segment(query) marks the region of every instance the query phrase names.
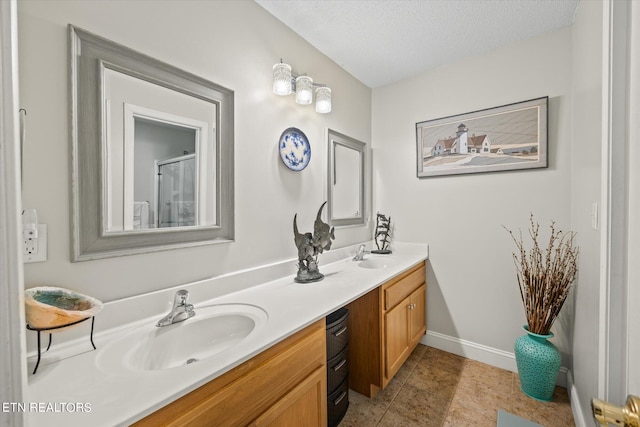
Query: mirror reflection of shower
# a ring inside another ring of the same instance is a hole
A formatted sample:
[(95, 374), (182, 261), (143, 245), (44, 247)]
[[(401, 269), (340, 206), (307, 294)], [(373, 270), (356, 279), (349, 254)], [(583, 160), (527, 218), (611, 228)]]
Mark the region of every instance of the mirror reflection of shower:
[(142, 229), (192, 226), (197, 225), (198, 216), (197, 200), (197, 151), (198, 129), (174, 123), (169, 123), (142, 117), (135, 117), (134, 169), (134, 194), (133, 229)]
[(195, 154), (188, 154), (183, 156), (158, 162), (156, 180), (158, 190), (157, 211), (157, 227), (171, 227), (192, 226), (196, 225), (196, 169)]

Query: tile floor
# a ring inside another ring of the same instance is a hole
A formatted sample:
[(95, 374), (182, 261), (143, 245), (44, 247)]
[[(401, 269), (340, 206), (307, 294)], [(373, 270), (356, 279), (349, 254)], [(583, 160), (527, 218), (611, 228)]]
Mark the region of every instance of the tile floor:
[(521, 393), (517, 374), (420, 344), (387, 387), (371, 399), (350, 390), (349, 394), (350, 406), (339, 427), (406, 427), (429, 426), (462, 427), (495, 427), (497, 423), (498, 408), (547, 427), (575, 426), (566, 388), (556, 387), (553, 402), (540, 402)]

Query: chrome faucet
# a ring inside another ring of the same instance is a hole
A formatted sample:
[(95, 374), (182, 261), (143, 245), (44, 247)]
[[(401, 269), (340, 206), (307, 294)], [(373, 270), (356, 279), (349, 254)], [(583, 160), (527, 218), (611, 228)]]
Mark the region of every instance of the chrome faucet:
[(156, 325), (158, 327), (162, 327), (183, 321), (195, 315), (194, 307), (192, 304), (188, 304), (187, 301), (189, 294), (188, 290), (178, 290), (175, 295), (173, 305), (171, 311), (163, 318), (158, 321)]
[(358, 249), (353, 259), (355, 261), (360, 261), (364, 259), (364, 255), (371, 252), (366, 250), (366, 246), (363, 244), (361, 244)]

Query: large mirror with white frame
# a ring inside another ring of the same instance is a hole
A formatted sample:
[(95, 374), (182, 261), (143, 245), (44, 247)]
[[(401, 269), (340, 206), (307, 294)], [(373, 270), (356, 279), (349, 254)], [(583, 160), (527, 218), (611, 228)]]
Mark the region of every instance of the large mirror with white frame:
[(72, 260), (79, 261), (229, 241), (233, 240), (233, 131), (234, 93), (230, 90), (133, 50), (69, 25), (71, 66), (72, 190), (73, 225)]
[(365, 225), (365, 144), (350, 137), (329, 129), (328, 134), (328, 181), (327, 185), (328, 191), (328, 213), (329, 223), (334, 226)]

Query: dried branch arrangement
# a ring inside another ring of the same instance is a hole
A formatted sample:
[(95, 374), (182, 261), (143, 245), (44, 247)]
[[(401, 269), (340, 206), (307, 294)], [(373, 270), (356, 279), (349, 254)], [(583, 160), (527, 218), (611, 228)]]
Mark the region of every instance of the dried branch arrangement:
[(516, 245), (518, 252), (513, 252), (513, 258), (517, 273), (519, 288), (527, 319), (529, 331), (541, 335), (548, 335), (551, 327), (558, 315), (566, 299), (577, 272), (577, 259), (579, 250), (574, 245), (575, 232), (563, 232), (555, 229), (555, 222), (551, 222), (551, 233), (549, 242), (544, 253), (538, 242), (539, 234), (539, 224), (535, 222), (531, 213), (529, 234), (532, 241), (532, 248), (527, 251), (520, 231), (518, 239), (512, 231), (506, 228)]

